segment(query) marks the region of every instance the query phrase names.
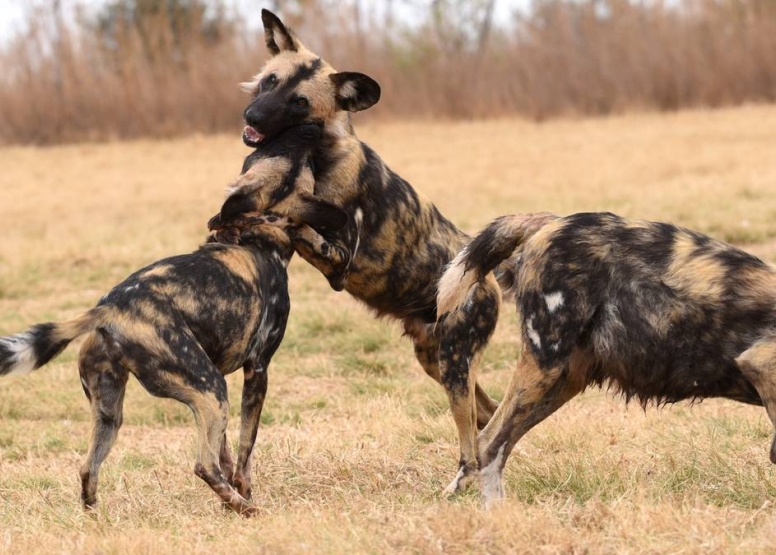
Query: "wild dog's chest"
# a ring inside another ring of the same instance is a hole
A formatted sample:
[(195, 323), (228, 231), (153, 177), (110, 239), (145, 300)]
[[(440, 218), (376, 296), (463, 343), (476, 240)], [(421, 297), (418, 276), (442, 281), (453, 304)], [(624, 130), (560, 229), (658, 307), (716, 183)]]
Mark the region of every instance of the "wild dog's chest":
[(241, 329), (221, 330), (225, 333), (218, 338), (221, 348), (216, 361), (217, 366), (227, 373), (241, 367), (248, 362), (256, 366), (266, 366), (271, 356), (279, 346), (284, 335), (290, 308), (287, 273), (285, 267), (276, 259), (270, 255), (261, 257), (257, 265), (258, 271), (255, 294), (248, 305), (243, 307), (243, 324)]
[(288, 280), (285, 268), (281, 266), (272, 266), (263, 273), (259, 294), (261, 298), (260, 303), (259, 316), (246, 353), (246, 358), (253, 361), (260, 366), (266, 366), (271, 356), (279, 346), (284, 336), (290, 309), (290, 298), (288, 292)]

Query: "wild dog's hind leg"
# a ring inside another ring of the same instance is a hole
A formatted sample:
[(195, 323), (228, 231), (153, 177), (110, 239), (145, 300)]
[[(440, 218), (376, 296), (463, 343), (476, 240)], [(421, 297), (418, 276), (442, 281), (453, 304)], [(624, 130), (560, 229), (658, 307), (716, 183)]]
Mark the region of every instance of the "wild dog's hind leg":
[[(764, 405), (772, 423), (776, 429), (776, 333), (775, 333), (761, 339), (737, 358), (736, 362), (744, 376), (752, 382)], [(776, 465), (776, 435), (775, 433), (770, 450), (770, 461)]]
[(480, 463), (480, 484), (483, 501), (486, 505), (504, 497), (502, 475), (506, 461), (518, 440), (533, 427), (549, 416), (574, 396), (581, 391), (582, 387), (578, 381), (568, 379), (576, 372), (584, 373), (584, 368), (569, 364), (545, 371), (541, 369), (532, 354), (525, 350), (504, 397), (492, 419), (481, 433), (478, 440), (478, 447)]
[[(405, 333), (412, 338), (416, 357), (426, 374), (442, 386), (441, 375), (439, 365), (439, 337), (432, 332), (433, 325), (431, 325), (416, 321), (407, 321), (405, 325)], [(492, 416), (498, 406), (497, 402), (489, 396), (481, 386), (475, 380), (475, 396), (477, 408), (477, 429), (483, 429)]]
[(248, 516), (255, 512), (255, 508), (236, 491), (228, 481), (219, 464), (228, 418), (228, 406), (227, 385), (223, 375), (216, 368), (193, 336), (167, 329), (168, 344), (175, 346), (175, 352), (160, 356), (134, 349), (131, 358), (125, 358), (131, 370), (151, 395), (178, 400), (190, 408), (195, 418), (198, 434), (197, 460), (194, 470), (195, 474), (209, 485), (227, 506), (236, 512)]
[(454, 419), (458, 430), (460, 446), (459, 470), (455, 478), (445, 490), (448, 495), (462, 490), (476, 477), (479, 466), (477, 447), (477, 408), (475, 392), (476, 372), (482, 353), (496, 327), (500, 301), (500, 291), (494, 277), (490, 276), (472, 286), (454, 307), (441, 307), (437, 327), (439, 338), (439, 364), (441, 381), (448, 395)]
[(117, 363), (111, 360), (100, 338), (96, 333), (92, 333), (87, 338), (80, 352), (79, 361), (79, 371), (84, 392), (90, 401), (93, 424), (87, 458), (80, 471), (81, 485), (81, 499), (85, 509), (95, 508), (97, 502), (97, 489), (100, 466), (108, 455), (117, 437), (123, 418), (123, 400), (128, 376), (128, 372)]

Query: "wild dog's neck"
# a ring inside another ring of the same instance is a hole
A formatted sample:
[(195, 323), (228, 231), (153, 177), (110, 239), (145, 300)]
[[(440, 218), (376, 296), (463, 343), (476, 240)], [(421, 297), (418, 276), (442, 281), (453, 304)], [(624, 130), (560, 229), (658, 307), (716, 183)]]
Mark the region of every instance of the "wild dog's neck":
[(336, 203), (347, 201), (353, 184), (357, 182), (361, 166), (364, 159), (362, 145), (351, 124), (349, 114), (343, 112), (332, 121), (326, 123), (322, 140), (314, 154), (313, 160), (316, 184), (315, 189), (316, 194), (322, 194), (329, 200)]
[(238, 241), (238, 245), (266, 254), (270, 254), (277, 257), (284, 267), (287, 267), (294, 253), (294, 249), (291, 240), (286, 232), (282, 229), (276, 226), (269, 224), (261, 224), (253, 227), (241, 235)]

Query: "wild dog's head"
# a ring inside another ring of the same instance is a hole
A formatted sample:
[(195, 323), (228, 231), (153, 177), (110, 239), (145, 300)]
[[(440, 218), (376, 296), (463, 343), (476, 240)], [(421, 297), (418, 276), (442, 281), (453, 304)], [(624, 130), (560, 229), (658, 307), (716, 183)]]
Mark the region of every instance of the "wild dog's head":
[(337, 72), (321, 58), (308, 50), (277, 16), (267, 10), (262, 10), (265, 39), (271, 58), (251, 81), (243, 84), (243, 88), (254, 96), (244, 113), (246, 126), (242, 138), (248, 146), (255, 147), (290, 126), (306, 123), (328, 125), (347, 122), (347, 113), (364, 110), (375, 104), (380, 99), (380, 88), (376, 81), (364, 74), (353, 72)]
[(338, 230), (346, 225), (348, 218), (346, 213), (338, 207), (313, 196), (314, 180), (309, 160), (312, 152), (321, 140), (322, 127), (316, 123), (294, 125), (286, 128), (264, 143), (246, 158), (243, 172), (233, 184), (219, 214), (213, 217), (208, 224), (210, 230), (220, 232), (221, 242), (233, 242), (247, 231), (253, 233), (257, 226), (268, 225), (286, 230), (300, 224), (306, 224), (319, 231)]

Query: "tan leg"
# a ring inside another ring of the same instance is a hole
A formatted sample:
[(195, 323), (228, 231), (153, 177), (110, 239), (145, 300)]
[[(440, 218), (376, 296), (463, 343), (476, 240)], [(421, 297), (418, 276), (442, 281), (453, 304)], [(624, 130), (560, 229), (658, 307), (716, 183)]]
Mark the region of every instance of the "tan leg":
[(518, 440), (533, 427), (549, 416), (582, 390), (582, 386), (567, 379), (561, 367), (545, 371), (539, 368), (538, 364), (530, 353), (526, 352), (519, 363), (502, 402), (491, 420), (478, 437), (480, 465), (480, 484), (483, 501), (486, 505), (504, 497), (503, 482), (503, 470), (507, 459)]
[[(426, 374), (439, 384), (443, 386), (439, 364), (439, 340), (437, 336), (420, 328), (432, 327), (425, 324), (413, 324), (405, 326), (405, 330), (413, 339), (415, 355)], [(498, 402), (491, 398), (475, 380), (474, 387), (477, 410), (477, 429), (483, 429), (492, 416), (498, 406)]]
[(213, 393), (190, 390), (185, 393), (188, 398), (186, 402), (194, 413), (198, 432), (198, 440), (197, 461), (195, 465), (195, 474), (208, 484), (227, 506), (236, 512), (247, 516), (255, 513), (255, 508), (236, 491), (227, 480), (219, 464), (219, 456), (228, 419), (228, 404), (223, 401), (219, 401)]
[(496, 326), (500, 301), (500, 292), (494, 278), (475, 285), (467, 294), (466, 300), (454, 311), (441, 315), (437, 323), (437, 332), (439, 336), (439, 365), (441, 381), (447, 393), (458, 432), (461, 451), (458, 473), (444, 492), (449, 495), (461, 491), (476, 478), (480, 466), (478, 461), (477, 438), (478, 409), (476, 390), (476, 371), (483, 352)]
[(474, 390), (474, 376), (480, 356), (475, 356), (474, 360), (463, 358), (449, 364), (443, 361), (442, 366), (443, 370), (443, 381), (449, 400), (454, 421), (458, 432), (460, 451), (459, 467), (458, 472), (453, 480), (444, 490), (445, 495), (452, 495), (464, 490), (476, 477), (479, 466), (477, 458), (477, 414)]
[[(758, 341), (749, 349), (740, 355), (736, 360), (741, 371), (756, 389), (765, 407), (772, 424), (776, 427), (776, 333)], [(775, 433), (770, 450), (770, 461), (776, 465), (776, 435)]]
[(208, 358), (195, 339), (186, 336), (178, 338), (181, 347), (188, 349), (187, 368), (169, 368), (155, 357), (147, 356), (129, 361), (130, 369), (146, 389), (155, 396), (174, 399), (187, 405), (194, 415), (198, 434), (197, 459), (194, 470), (195, 474), (209, 485), (227, 507), (245, 516), (253, 515), (256, 509), (236, 491), (226, 478), (219, 461), (227, 454), (228, 446), (225, 441), (225, 436), (228, 418), (228, 403), (227, 386), (224, 377)]

